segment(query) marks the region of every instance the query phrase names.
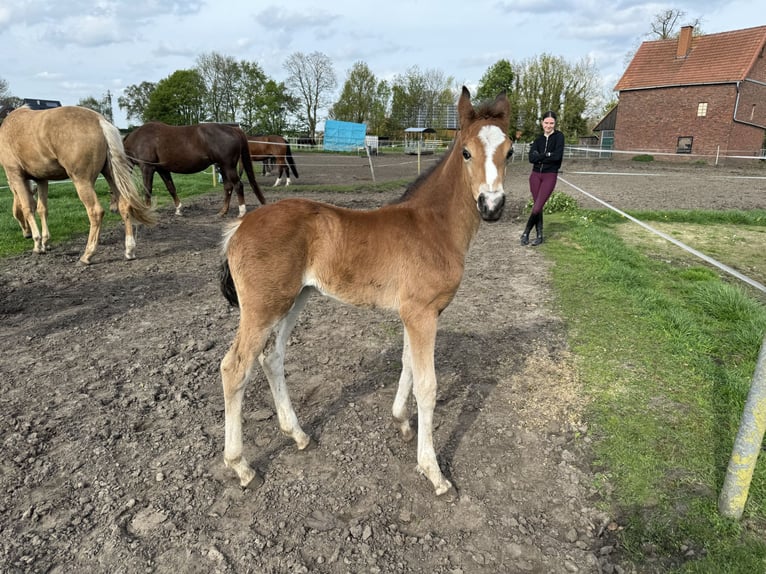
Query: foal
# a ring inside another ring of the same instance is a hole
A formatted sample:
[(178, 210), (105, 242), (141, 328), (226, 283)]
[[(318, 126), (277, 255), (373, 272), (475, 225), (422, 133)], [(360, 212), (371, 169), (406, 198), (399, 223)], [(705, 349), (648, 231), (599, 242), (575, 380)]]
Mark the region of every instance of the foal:
[[(429, 478), (438, 496), (454, 490), (440, 470), (433, 445), (432, 430), (437, 385), (433, 360), (438, 317), (455, 295), (463, 275), (465, 255), (482, 219), (496, 222), (501, 216), (505, 201), (503, 185), (505, 161), (512, 151), (508, 136), (509, 102), (504, 92), (495, 101), (475, 109), (464, 86), (458, 105), (460, 127), (450, 150), (435, 168), (416, 182), (398, 202), (370, 211), (351, 210), (303, 199), (289, 199), (261, 207), (230, 225), (224, 233), (221, 289), (231, 304), (241, 308), (239, 329), (221, 364), (225, 409), (225, 464), (235, 471), (242, 486), (260, 486), (262, 480), (243, 457), (241, 409), (245, 385), (252, 377), (256, 358), (260, 362), (273, 394), (281, 431), (294, 439), (299, 449), (306, 449), (311, 438), (302, 430), (292, 407), (285, 382), (284, 359), (288, 338), (312, 290), (354, 305), (397, 310), (404, 326), (402, 370), (392, 411), (405, 441), (413, 438), (408, 409), (409, 393), (414, 392), (418, 411), (417, 461), (419, 470)], [(266, 347), (272, 332), (275, 340)]]

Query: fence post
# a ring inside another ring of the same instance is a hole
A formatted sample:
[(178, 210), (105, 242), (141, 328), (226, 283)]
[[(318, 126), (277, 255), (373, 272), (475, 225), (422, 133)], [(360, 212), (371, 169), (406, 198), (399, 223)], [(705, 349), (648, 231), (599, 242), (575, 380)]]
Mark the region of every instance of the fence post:
[(742, 418), (719, 499), (719, 512), (726, 517), (736, 519), (741, 518), (747, 498), (752, 477), (766, 428), (766, 335), (763, 340)]

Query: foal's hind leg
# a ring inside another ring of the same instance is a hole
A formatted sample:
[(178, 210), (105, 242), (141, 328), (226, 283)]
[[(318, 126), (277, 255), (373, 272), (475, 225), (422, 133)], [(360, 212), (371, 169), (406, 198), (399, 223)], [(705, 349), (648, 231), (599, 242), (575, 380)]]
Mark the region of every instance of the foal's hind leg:
[(221, 371), (225, 405), (225, 435), (224, 458), (225, 465), (235, 471), (243, 487), (258, 487), (264, 481), (251, 467), (243, 455), (242, 430), (242, 421), (241, 412), (245, 386), (251, 377), (256, 356), (262, 349), (270, 330), (266, 327), (260, 329), (250, 328), (243, 329), (241, 324), (234, 341), (221, 363)]
[(285, 380), (284, 363), (287, 341), (294, 327), (298, 317), (310, 294), (310, 289), (304, 289), (299, 294), (289, 312), (281, 319), (277, 325), (273, 347), (270, 351), (264, 350), (259, 359), (270, 386), (278, 416), (280, 429), (285, 435), (292, 437), (299, 449), (303, 451), (310, 443), (310, 438), (302, 429), (292, 406)]

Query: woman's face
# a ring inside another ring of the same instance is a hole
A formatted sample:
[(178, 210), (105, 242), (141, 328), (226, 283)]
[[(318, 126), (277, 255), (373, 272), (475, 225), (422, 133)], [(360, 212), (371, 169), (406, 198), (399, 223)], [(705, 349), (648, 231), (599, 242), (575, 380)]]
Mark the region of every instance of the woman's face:
[(556, 122), (555, 118), (547, 117), (542, 119), (542, 127), (545, 135), (550, 135), (554, 131)]

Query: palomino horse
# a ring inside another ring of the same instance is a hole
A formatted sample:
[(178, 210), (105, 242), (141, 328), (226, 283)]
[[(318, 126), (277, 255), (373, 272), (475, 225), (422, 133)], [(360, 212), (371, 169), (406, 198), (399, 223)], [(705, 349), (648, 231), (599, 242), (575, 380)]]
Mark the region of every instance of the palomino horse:
[(139, 127), (126, 136), (124, 144), (128, 157), (141, 168), (147, 202), (151, 201), (154, 172), (158, 172), (175, 204), (176, 214), (180, 215), (182, 206), (170, 173), (190, 174), (199, 172), (214, 164), (218, 165), (224, 185), (224, 203), (218, 215), (223, 216), (228, 213), (232, 191), (237, 190), (240, 217), (246, 210), (243, 185), (236, 167), (239, 162), (243, 163), (250, 184), (259, 201), (264, 205), (266, 201), (256, 181), (249, 156), (246, 136), (240, 128), (226, 124), (206, 123), (182, 126), (173, 126), (160, 122), (149, 122)]
[(296, 178), (299, 177), (291, 151), (290, 146), (286, 139), (278, 135), (266, 135), (262, 136), (248, 136), (248, 143), (251, 160), (256, 161), (271, 162), (272, 158), (278, 170), (274, 187), (278, 186), (284, 174), (285, 177), (285, 186), (290, 185), (290, 169)]
[[(86, 209), (90, 223), (90, 230), (85, 250), (79, 261), (88, 265), (98, 243), (104, 210), (100, 203), (94, 187), (95, 180), (102, 173), (110, 188), (113, 202), (118, 208), (125, 225), (125, 259), (135, 259), (135, 241), (131, 220), (149, 225), (156, 222), (156, 213), (145, 205), (132, 179), (132, 166), (125, 155), (119, 130), (97, 112), (78, 106), (67, 106), (43, 110), (32, 110), (26, 107), (19, 108), (7, 115), (0, 128), (0, 163), (4, 167), (13, 195), (13, 213), (26, 237), (33, 237), (35, 253), (46, 252), (50, 235), (47, 223), (48, 180), (70, 179)], [(32, 183), (37, 183), (37, 209), (42, 230), (42, 235), (35, 221), (35, 208)]]
[[(225, 464), (236, 472), (242, 486), (262, 484), (262, 480), (243, 457), (241, 409), (245, 385), (252, 377), (257, 357), (270, 385), (282, 432), (293, 438), (300, 450), (310, 445), (310, 437), (302, 430), (292, 406), (285, 383), (284, 360), (288, 338), (312, 290), (354, 305), (396, 309), (404, 325), (402, 369), (392, 411), (405, 441), (413, 438), (408, 409), (409, 394), (414, 391), (418, 412), (417, 465), (433, 485), (438, 496), (454, 490), (440, 470), (433, 445), (432, 429), (437, 386), (434, 359), (437, 318), (452, 300), (461, 282), (466, 253), (482, 219), (493, 222), (501, 217), (505, 201), (503, 182), (506, 160), (512, 149), (507, 133), (509, 124), (509, 103), (505, 93), (476, 109), (471, 105), (469, 91), (464, 87), (458, 105), (460, 126), (450, 150), (434, 168), (415, 182), (397, 202), (367, 212), (347, 209), (304, 199), (286, 199), (257, 210), (231, 225), (224, 231), (221, 288), (229, 302), (241, 308), (239, 327), (232, 344), (220, 365), (225, 403)], [(267, 348), (272, 333), (276, 336)]]

